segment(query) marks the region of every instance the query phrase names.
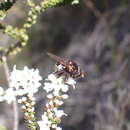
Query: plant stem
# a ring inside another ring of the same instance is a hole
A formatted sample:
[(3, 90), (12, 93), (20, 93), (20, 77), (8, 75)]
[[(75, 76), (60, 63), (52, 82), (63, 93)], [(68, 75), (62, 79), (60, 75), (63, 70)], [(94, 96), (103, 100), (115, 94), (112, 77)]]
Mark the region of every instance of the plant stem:
[[(13, 116), (14, 114), (14, 119), (13, 130), (18, 130), (18, 105), (15, 99), (13, 102), (13, 112), (14, 110), (13, 114), (14, 112)], [(6, 56), (2, 56), (3, 66), (5, 73), (6, 79), (8, 83), (8, 87), (10, 87), (9, 76), (10, 75), (9, 72), (9, 68), (7, 63)]]

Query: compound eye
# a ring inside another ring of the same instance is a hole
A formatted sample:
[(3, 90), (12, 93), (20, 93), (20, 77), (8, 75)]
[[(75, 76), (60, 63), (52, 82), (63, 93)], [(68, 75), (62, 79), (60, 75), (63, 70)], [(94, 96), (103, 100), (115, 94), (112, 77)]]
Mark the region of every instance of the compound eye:
[(69, 64), (74, 67), (77, 67), (77, 64), (75, 62), (71, 61), (70, 60)]

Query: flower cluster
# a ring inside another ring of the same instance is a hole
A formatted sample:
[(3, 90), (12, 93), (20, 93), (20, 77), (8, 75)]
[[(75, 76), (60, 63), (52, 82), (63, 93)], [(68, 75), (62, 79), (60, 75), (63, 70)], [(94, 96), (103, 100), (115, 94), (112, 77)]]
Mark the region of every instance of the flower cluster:
[(71, 78), (68, 78), (66, 79), (61, 76), (59, 77), (58, 78), (56, 74), (50, 74), (46, 80), (44, 84), (44, 85), (43, 89), (48, 93), (47, 97), (49, 101), (46, 105), (46, 110), (42, 116), (42, 120), (38, 122), (40, 129), (41, 130), (50, 130), (51, 128), (57, 130), (61, 130), (62, 128), (57, 125), (61, 122), (61, 118), (63, 115), (67, 116), (67, 114), (62, 110), (58, 108), (64, 103), (63, 100), (69, 97), (68, 96), (66, 93), (68, 92), (70, 86), (74, 86), (72, 87), (75, 88), (75, 84), (76, 84), (75, 80)]
[(24, 117), (28, 123), (28, 127), (32, 129), (30, 130), (36, 130), (37, 129), (37, 125), (35, 115), (35, 107), (34, 109), (35, 103), (35, 98), (34, 97), (30, 97), (26, 95), (27, 96), (25, 96), (18, 100), (18, 103), (22, 104), (22, 109), (24, 113)]
[(35, 103), (35, 100), (34, 95), (38, 90), (38, 89), (41, 85), (40, 81), (42, 80), (41, 75), (40, 77), (39, 72), (36, 68), (36, 70), (32, 69), (29, 69), (26, 67), (25, 66), (23, 70), (18, 70), (17, 71), (16, 66), (14, 66), (13, 70), (10, 75), (9, 80), (9, 87), (5, 92), (0, 86), (0, 101), (4, 101), (5, 100), (9, 103), (10, 103), (15, 100), (16, 100), (17, 96), (19, 98), (18, 101), (19, 104), (22, 104), (22, 108), (24, 112), (24, 116), (28, 123), (28, 125), (31, 129), (32, 130), (36, 130), (37, 126), (36, 120), (34, 115), (35, 113), (34, 107)]
[(17, 70), (15, 65), (14, 68), (12, 72), (11, 73), (9, 81), (10, 79), (10, 87), (14, 89), (16, 95), (19, 96), (26, 95), (24, 94), (32, 95), (38, 91), (38, 89), (41, 85), (41, 83), (39, 81), (43, 80), (42, 79), (40, 75), (39, 76), (39, 72), (38, 70), (30, 69), (29, 69), (26, 67), (25, 66), (23, 70)]
[(35, 100), (34, 95), (38, 90), (38, 89), (41, 85), (40, 80), (41, 82), (42, 78), (39, 74), (39, 70), (29, 69), (26, 67), (25, 66), (23, 70), (17, 70), (15, 65), (10, 75), (9, 80), (9, 85), (10, 87), (6, 90), (4, 91), (2, 87), (0, 87), (0, 101), (4, 101), (5, 100), (9, 103), (10, 103), (15, 100), (18, 96), (18, 103), (21, 104), (22, 104), (22, 108), (24, 112), (24, 116), (28, 123), (28, 125), (31, 129), (32, 130), (36, 130), (37, 128), (37, 124), (39, 125), (40, 129), (41, 130), (52, 130), (50, 129), (58, 130), (62, 130), (62, 128), (58, 126), (61, 121), (62, 116), (67, 116), (67, 114), (61, 109), (58, 108), (63, 105), (64, 101), (64, 99), (67, 99), (68, 97), (67, 91), (68, 92), (70, 87), (75, 88), (76, 81), (71, 77), (69, 77), (63, 74), (64, 75), (58, 75), (58, 73), (55, 73), (57, 72), (59, 72), (63, 70), (63, 66), (58, 65), (57, 68), (57, 69), (58, 70), (54, 73), (49, 75), (47, 79), (46, 78), (44, 84), (43, 88), (47, 93), (47, 95), (48, 101), (45, 106), (45, 111), (42, 116), (42, 120), (37, 122), (36, 123), (34, 104), (35, 106)]
[(29, 69), (26, 67), (25, 66), (23, 70), (17, 70), (15, 65), (12, 72), (9, 78), (9, 85), (10, 87), (6, 90), (4, 90), (1, 86), (0, 89), (0, 101), (4, 101), (5, 100), (9, 103), (10, 103), (15, 100), (16, 100), (17, 95), (18, 96), (22, 96), (21, 97), (25, 95), (28, 95), (29, 97), (33, 97), (34, 93), (35, 93), (39, 90), (38, 89), (41, 85), (40, 80), (41, 82), (42, 78), (39, 74), (39, 72), (36, 68), (36, 70), (32, 69)]

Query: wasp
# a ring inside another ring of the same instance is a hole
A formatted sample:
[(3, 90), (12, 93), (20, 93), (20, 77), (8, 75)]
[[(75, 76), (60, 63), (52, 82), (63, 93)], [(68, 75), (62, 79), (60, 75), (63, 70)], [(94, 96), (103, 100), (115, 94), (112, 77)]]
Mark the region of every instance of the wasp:
[(82, 72), (80, 68), (77, 64), (77, 63), (72, 60), (66, 60), (60, 57), (48, 52), (47, 55), (53, 59), (55, 62), (56, 60), (56, 65), (55, 63), (56, 67), (56, 72), (55, 73), (59, 76), (66, 76), (64, 77), (69, 78), (70, 77), (75, 79), (84, 77), (84, 73)]

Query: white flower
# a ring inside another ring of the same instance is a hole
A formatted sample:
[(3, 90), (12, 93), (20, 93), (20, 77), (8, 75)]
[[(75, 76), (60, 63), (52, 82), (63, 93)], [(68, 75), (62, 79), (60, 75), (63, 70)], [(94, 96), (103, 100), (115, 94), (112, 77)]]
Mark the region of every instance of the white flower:
[(53, 95), (52, 94), (48, 94), (47, 97), (48, 99), (52, 99), (53, 97)]
[(52, 124), (52, 127), (51, 125), (52, 129), (56, 129), (57, 125), (58, 124)]
[(63, 70), (63, 65), (59, 64), (61, 65), (56, 66), (57, 70), (58, 71)]
[(60, 91), (65, 92), (66, 92), (70, 89), (68, 89), (68, 85), (64, 83), (64, 81), (62, 77), (57, 78), (55, 74), (50, 74), (48, 77), (48, 78), (44, 84), (44, 85), (43, 89), (46, 90), (47, 93), (51, 91), (53, 91), (53, 94), (56, 96), (58, 96)]
[(0, 89), (0, 96), (4, 94), (4, 90), (1, 86)]
[(4, 100), (3, 96), (0, 96), (0, 102), (4, 101)]
[(44, 87), (43, 88), (47, 93), (53, 90), (57, 85), (57, 78), (54, 74), (50, 74), (46, 80), (45, 84), (44, 82)]
[(54, 108), (54, 110), (56, 117), (60, 118), (64, 115), (67, 116), (67, 115), (66, 112), (65, 114), (63, 110), (59, 110), (56, 108)]
[(58, 78), (53, 74), (51, 74), (48, 76), (48, 80), (52, 81), (52, 82), (56, 80)]
[(37, 122), (40, 128), (40, 130), (50, 130), (51, 125), (51, 121), (49, 121), (47, 116), (46, 115), (42, 115), (42, 120)]
[(62, 92), (67, 92), (69, 89), (68, 85), (63, 85), (61, 88)]
[(66, 83), (72, 86), (74, 87), (72, 88), (75, 88), (76, 82), (73, 78), (68, 78), (68, 79)]
[(56, 104), (61, 106), (61, 104), (62, 106), (64, 102), (57, 99), (55, 101)]
[(5, 91), (5, 95), (3, 96), (4, 100), (6, 100), (9, 105), (12, 101), (16, 100), (15, 94), (15, 90), (14, 92), (13, 88), (9, 88)]
[(62, 95), (63, 100), (64, 99), (67, 99), (69, 97), (67, 96), (69, 95), (66, 94)]
[(18, 70), (17, 71), (16, 66), (14, 66), (13, 71), (12, 70), (9, 80), (10, 78), (10, 86), (14, 88), (16, 91), (17, 95), (21, 95), (20, 96), (25, 94), (29, 94), (32, 95), (37, 92), (39, 87), (40, 87), (41, 83), (38, 81), (42, 80), (41, 75), (40, 77), (39, 72), (36, 68), (36, 70), (32, 69), (29, 69), (26, 67), (25, 66), (23, 70)]
[(50, 130), (50, 127), (49, 126), (44, 124), (44, 121), (39, 121), (37, 122), (40, 128), (40, 130)]
[(47, 93), (51, 91), (53, 91), (53, 94), (56, 96), (58, 96), (60, 91), (65, 92), (67, 92), (69, 90), (69, 86), (73, 86), (74, 89), (75, 87), (76, 81), (72, 78), (68, 78), (65, 82), (64, 79), (62, 77), (56, 78), (58, 77), (54, 74), (50, 74), (46, 80), (45, 84), (44, 82), (44, 87), (43, 88)]
[(62, 128), (60, 127), (56, 127), (56, 130), (62, 130)]
[(52, 83), (46, 82), (44, 84), (44, 89), (47, 93), (53, 90), (54, 86), (53, 87)]

